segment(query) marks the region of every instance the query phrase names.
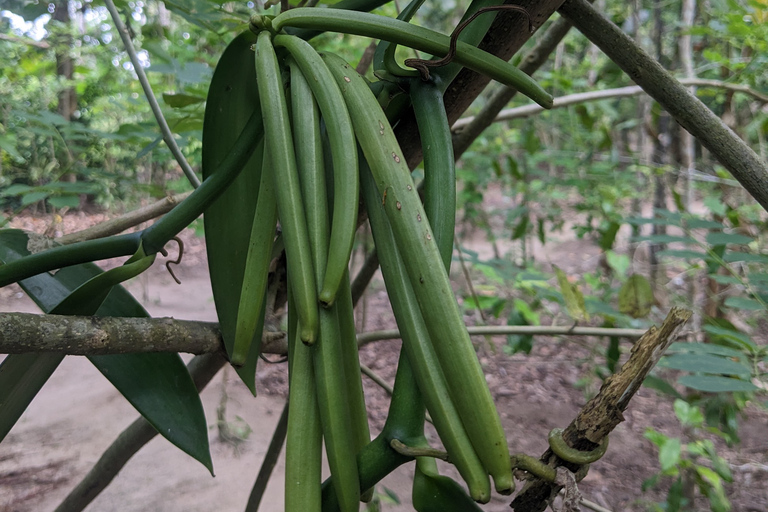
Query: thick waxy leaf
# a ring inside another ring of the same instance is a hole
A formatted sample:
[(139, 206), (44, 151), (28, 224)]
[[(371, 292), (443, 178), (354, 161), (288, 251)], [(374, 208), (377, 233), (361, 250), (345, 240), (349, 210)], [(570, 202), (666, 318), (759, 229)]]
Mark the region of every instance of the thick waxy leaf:
[(412, 500), (414, 509), (419, 512), (481, 511), (480, 507), (472, 500), (458, 483), (448, 477), (436, 474), (432, 475), (422, 472), (417, 464), (414, 477), (412, 493)]
[(651, 307), (654, 302), (654, 298), (651, 286), (647, 278), (638, 274), (634, 274), (623, 284), (619, 292), (619, 311), (624, 314), (630, 315), (634, 318), (641, 318), (647, 316), (650, 312)]
[[(90, 356), (90, 360), (160, 433), (175, 445), (212, 470), (205, 416), (194, 384), (178, 354), (125, 354), (105, 356)], [(92, 263), (63, 268), (54, 275), (44, 273), (19, 282), (22, 287), (45, 313), (105, 316), (142, 317), (150, 316), (125, 288), (111, 285), (137, 273), (151, 261), (145, 257), (106, 273)], [(7, 357), (0, 366), (0, 439), (7, 433), (58, 365), (63, 356), (46, 354), (26, 354)], [(29, 234), (18, 230), (1, 230), (0, 235), (0, 260), (4, 263), (18, 259), (28, 254)], [(82, 309), (78, 310), (76, 303), (86, 292), (106, 296), (102, 301), (82, 299)], [(106, 294), (93, 283), (112, 288)], [(110, 274), (103, 282), (97, 278)]]
[[(257, 149), (233, 184), (205, 211), (204, 220), (207, 252), (212, 288), (220, 326), (228, 354), (233, 351), (236, 323), (247, 252), (256, 203), (262, 160), (262, 151)], [(247, 30), (233, 40), (222, 55), (214, 72), (207, 98), (203, 129), (202, 166), (204, 178), (208, 178), (227, 155), (251, 115), (259, 105), (253, 52), (250, 47), (256, 42), (256, 36)], [(255, 372), (258, 354), (250, 354), (245, 364), (236, 370), (250, 390), (255, 394)]]

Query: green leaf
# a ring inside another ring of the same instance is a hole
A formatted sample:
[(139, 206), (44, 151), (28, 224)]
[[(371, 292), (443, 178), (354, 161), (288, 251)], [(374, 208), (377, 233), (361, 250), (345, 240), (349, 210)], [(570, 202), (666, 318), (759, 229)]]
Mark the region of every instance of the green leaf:
[(622, 286), (619, 291), (619, 311), (624, 314), (630, 315), (634, 318), (641, 318), (648, 315), (654, 302), (653, 292), (650, 284), (646, 277), (634, 273)]
[[(504, 348), (506, 353), (513, 354), (521, 352), (529, 355), (533, 347), (534, 337), (531, 335), (507, 335), (507, 344)], [(530, 325), (526, 316), (519, 309), (515, 308), (510, 314), (507, 320), (507, 325)], [(517, 303), (519, 299), (514, 300)]]
[(578, 321), (582, 320), (589, 321), (590, 317), (586, 309), (583, 295), (577, 285), (570, 283), (565, 272), (555, 265), (552, 266), (555, 272), (560, 290), (563, 296), (568, 314), (573, 320)]
[(599, 246), (603, 251), (610, 250), (613, 246), (618, 232), (621, 226), (621, 224), (617, 222), (611, 222), (608, 227), (600, 233)]
[[(208, 442), (207, 425), (199, 396), (185, 365), (178, 354), (159, 353), (155, 354), (131, 354), (88, 357), (91, 361), (165, 438), (213, 471)], [(113, 282), (147, 263), (147, 256), (114, 270), (120, 270), (112, 274), (105, 273), (93, 263), (62, 268), (54, 275), (44, 273), (19, 282), (22, 287), (44, 312), (104, 316), (147, 317), (147, 312), (122, 286), (113, 286), (108, 293), (99, 292), (94, 283), (99, 283), (98, 276), (110, 275), (100, 283), (108, 286)], [(19, 394), (12, 395), (16, 409), (23, 405), (19, 416), (59, 363), (48, 355), (24, 355), (24, 359), (8, 356), (0, 367), (0, 382), (5, 372), (12, 373), (26, 367), (22, 381), (15, 381), (11, 387), (0, 386), (0, 423), (6, 422), (11, 415), (5, 408), (7, 402), (1, 397), (22, 389), (26, 403), (20, 405)], [(29, 234), (19, 230), (0, 230), (0, 261), (6, 263), (28, 255)], [(106, 297), (102, 300), (83, 300), (85, 293), (93, 293)], [(27, 389), (26, 383), (34, 384)], [(78, 311), (78, 302), (82, 308)]]
[(714, 246), (732, 244), (742, 245), (751, 243), (754, 239), (748, 236), (735, 233), (712, 232), (707, 235), (706, 239), (707, 243)]
[(23, 206), (27, 206), (47, 198), (50, 195), (49, 192), (36, 190), (25, 194), (22, 196), (21, 205)]
[(710, 354), (697, 354), (690, 353), (686, 354), (677, 354), (665, 357), (660, 361), (659, 365), (663, 367), (695, 373), (706, 373), (741, 376), (749, 376), (751, 372), (749, 368), (738, 362), (718, 356)]
[(737, 358), (741, 359), (744, 357), (744, 353), (735, 349), (711, 343), (687, 342), (674, 342), (668, 349), (666, 355), (684, 353), (707, 354), (717, 355), (724, 357)]
[(680, 461), (681, 450), (682, 448), (680, 439), (674, 438), (669, 438), (659, 447), (659, 459), (662, 471), (667, 472), (676, 467)]
[[(232, 184), (205, 212), (204, 219), (206, 246), (214, 300), (225, 345), (229, 354), (233, 348), (235, 331), (247, 251), (256, 203), (253, 191), (258, 190), (262, 160), (262, 150), (256, 150), (244, 169)], [(208, 178), (226, 156), (251, 115), (258, 106), (258, 100), (255, 71), (251, 46), (257, 40), (255, 35), (247, 31), (234, 39), (223, 53), (215, 70), (208, 92), (203, 130), (202, 164), (204, 178)], [(259, 354), (251, 354), (243, 367), (237, 369), (238, 375), (255, 396), (255, 372)]]
[(422, 472), (417, 462), (412, 489), (413, 507), (417, 512), (469, 512), (473, 511), (482, 512), (479, 506), (471, 499), (457, 482), (448, 477), (436, 474), (430, 475)]
[(62, 301), (48, 313), (60, 315), (94, 315), (101, 306), (113, 287), (140, 274), (152, 265), (156, 255), (146, 256), (141, 248), (140, 250), (123, 265), (96, 275), (65, 296)]
[(21, 416), (36, 395), (61, 362), (65, 356), (57, 354), (10, 354), (0, 364), (0, 442), (2, 441)]
[(740, 252), (727, 252), (723, 255), (723, 259), (727, 262), (752, 262), (765, 264), (768, 263), (768, 255), (763, 254), (759, 254)]
[(612, 250), (607, 250), (605, 254), (607, 263), (614, 271), (618, 277), (623, 278), (625, 277), (631, 265), (631, 262), (629, 256), (625, 254), (619, 254)]
[(684, 400), (678, 398), (674, 403), (673, 407), (678, 420), (684, 425), (696, 427), (702, 425), (704, 421), (704, 416), (699, 407), (690, 404)]
[(718, 283), (726, 285), (741, 285), (742, 281), (738, 278), (731, 275), (714, 274), (710, 274), (706, 277)]
[(722, 223), (705, 219), (697, 218), (691, 218), (686, 220), (688, 229), (707, 229), (722, 230), (724, 226)]
[(166, 104), (173, 108), (182, 108), (190, 105), (197, 104), (205, 102), (205, 98), (186, 94), (169, 94), (163, 93), (163, 99)]
[(764, 305), (757, 301), (746, 297), (729, 297), (725, 299), (724, 305), (731, 308), (752, 311), (760, 311), (765, 309)]
[(747, 335), (731, 328), (718, 326), (719, 325), (705, 325), (701, 328), (706, 332), (714, 336), (721, 338), (723, 342), (727, 342), (731, 344), (750, 351), (754, 351), (756, 348), (755, 342)]
[(48, 198), (48, 203), (52, 206), (56, 208), (63, 208), (67, 207), (72, 208), (77, 208), (80, 204), (80, 200), (79, 196), (73, 195), (66, 195), (62, 196), (56, 196)]
[(659, 251), (658, 255), (660, 256), (673, 257), (685, 259), (699, 259), (706, 260), (709, 256), (705, 253), (697, 251), (691, 250), (675, 250), (667, 249), (665, 250)]
[(758, 388), (750, 382), (733, 378), (709, 375), (687, 375), (682, 377), (678, 381), (680, 384), (693, 389), (706, 392), (718, 393), (731, 392), (745, 392), (756, 391)]
[(658, 377), (650, 375), (643, 381), (643, 386), (648, 388), (653, 389), (661, 393), (666, 394), (675, 398), (683, 398), (681, 394), (667, 381)]
[(527, 231), (530, 221), (530, 220), (527, 214), (522, 216), (513, 231), (511, 238), (511, 240), (515, 240), (520, 239), (524, 237)]
[(660, 234), (656, 235), (652, 235), (635, 237), (631, 240), (634, 242), (645, 242), (661, 244), (676, 243), (697, 244), (696, 240), (690, 237), (664, 234)]

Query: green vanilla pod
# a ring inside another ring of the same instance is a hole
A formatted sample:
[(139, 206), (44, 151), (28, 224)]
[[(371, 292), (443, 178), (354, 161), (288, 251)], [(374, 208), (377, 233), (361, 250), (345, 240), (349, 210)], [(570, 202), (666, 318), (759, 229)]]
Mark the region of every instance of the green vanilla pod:
[(322, 285), (319, 292), (319, 299), (323, 306), (328, 307), (333, 303), (347, 269), (352, 249), (357, 223), (359, 187), (357, 152), (349, 149), (355, 147), (355, 138), (350, 117), (339, 88), (323, 61), (311, 45), (294, 36), (279, 35), (274, 38), (275, 45), (285, 47), (289, 52), (305, 77), (317, 102), (324, 120), (330, 145), (333, 168), (333, 193), (334, 201), (327, 262)]
[[(342, 511), (349, 512), (359, 510), (360, 492), (357, 476), (357, 452), (349, 405), (350, 401), (347, 378), (344, 372), (344, 349), (339, 328), (337, 308), (333, 307), (319, 310), (319, 336), (312, 348), (314, 379), (327, 458)], [(319, 286), (322, 282), (328, 252), (329, 236), (325, 182), (318, 107), (307, 79), (293, 58), (289, 62), (291, 75), (291, 93), (293, 138), (295, 142), (297, 167), (301, 190), (300, 196), (305, 210), (310, 213), (308, 217), (308, 242), (314, 270), (315, 283)]]
[[(302, 8), (296, 8), (284, 12), (271, 20), (271, 29), (277, 32), (286, 27), (331, 31), (352, 34), (384, 40), (442, 57), (449, 53), (450, 45), (450, 37), (432, 30), (389, 17), (356, 11)], [(513, 87), (533, 100), (544, 108), (552, 108), (553, 97), (543, 89), (529, 76), (513, 65), (491, 54), (458, 40), (454, 62), (485, 75), (507, 86)]]
[(462, 317), (425, 212), (401, 150), (384, 113), (362, 77), (342, 59), (331, 54), (323, 54), (344, 94), (359, 143), (371, 168), (381, 200), (388, 218), (431, 339), (441, 341), (433, 344), (447, 381), (449, 390), (477, 454), (494, 481), (497, 491), (501, 493), (509, 493), (514, 487), (506, 436)]
[(258, 35), (255, 58), (259, 92), (264, 120), (266, 139), (272, 163), (271, 167), (276, 185), (278, 212), (285, 244), (287, 261), (287, 269), (290, 276), (294, 298), (300, 319), (300, 337), (304, 343), (311, 344), (316, 341), (318, 325), (317, 291), (307, 229), (307, 222), (302, 201), (289, 115), (281, 78), (281, 72), (269, 32), (263, 31)]
[(367, 164), (363, 161), (361, 167), (361, 184), (382, 272), (406, 353), (423, 398), (439, 436), (451, 459), (467, 484), (472, 498), (480, 502), (487, 502), (490, 498), (490, 484), (487, 473), (476, 453), (448, 390), (445, 376), (441, 368), (397, 247)]
[[(261, 177), (248, 247), (236, 324), (234, 346), (229, 361), (236, 366), (244, 364), (252, 348), (252, 343), (257, 343), (259, 352), (262, 335), (257, 329), (265, 301), (271, 259), (277, 224), (277, 207), (275, 199), (275, 189), (272, 172), (261, 172)], [(263, 153), (264, 167), (270, 165), (269, 152), (266, 148)]]

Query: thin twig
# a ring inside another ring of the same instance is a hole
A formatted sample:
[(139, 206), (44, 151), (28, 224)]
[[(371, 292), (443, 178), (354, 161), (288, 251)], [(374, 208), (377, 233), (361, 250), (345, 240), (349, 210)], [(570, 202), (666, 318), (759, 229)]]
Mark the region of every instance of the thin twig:
[[(471, 326), (467, 328), (470, 335), (563, 335), (586, 336), (613, 336), (633, 338), (640, 338), (646, 331), (642, 329), (630, 329), (587, 327), (557, 326)], [(372, 331), (358, 334), (358, 344), (363, 345), (373, 342), (400, 338), (400, 334), (397, 329), (390, 330)]]
[(381, 377), (377, 374), (370, 368), (362, 363), (360, 363), (360, 368), (362, 373), (364, 374), (380, 387), (386, 392), (388, 396), (392, 396), (393, 388)]
[[(42, 315), (12, 312), (0, 314), (0, 353), (9, 354), (49, 352), (72, 355), (100, 355), (130, 353), (179, 352), (198, 354), (221, 352), (223, 344), (218, 324), (214, 323), (163, 318), (137, 318)], [(646, 331), (639, 329), (626, 329), (560, 326), (468, 326), (469, 335), (554, 335), (640, 337)], [(285, 333), (278, 331), (264, 331), (262, 353), (281, 355), (286, 353)], [(359, 346), (377, 341), (401, 338), (398, 330), (383, 330), (360, 333), (357, 338)]]
[(178, 146), (167, 122), (155, 97), (143, 68), (140, 63), (128, 31), (123, 23), (117, 10), (112, 0), (105, 0), (105, 4), (113, 20), (134, 68), (163, 136), (163, 138), (177, 162), (182, 169), (187, 178), (194, 188), (200, 187), (200, 182)]
[(286, 438), (288, 423), (288, 402), (286, 401), (263, 461), (259, 472), (249, 497), (245, 512), (256, 512), (258, 509), (271, 476), (278, 459)]
[(466, 281), (474, 302), (475, 307), (479, 313), (482, 321), (484, 324), (488, 323), (480, 305), (478, 297), (473, 285), (469, 271), (463, 256), (462, 248), (458, 241), (456, 241), (456, 247), (463, 275)]
[(54, 241), (62, 245), (111, 236), (122, 232), (149, 220), (153, 219), (168, 212), (189, 196), (191, 192), (168, 196), (152, 204), (140, 208), (101, 223), (86, 229), (56, 238)]
[[(646, 92), (639, 86), (628, 86), (626, 87), (572, 94), (554, 99), (552, 109), (560, 108), (576, 104), (607, 99), (614, 99), (637, 96)], [(687, 86), (697, 86), (719, 88), (743, 93), (753, 97), (762, 103), (768, 103), (768, 96), (747, 86), (715, 80), (695, 79), (680, 79), (680, 83)], [(543, 112), (543, 108), (535, 104), (501, 110), (493, 120), (493, 123), (531, 116)], [(457, 120), (451, 129), (458, 132), (475, 121), (476, 117), (468, 117)]]

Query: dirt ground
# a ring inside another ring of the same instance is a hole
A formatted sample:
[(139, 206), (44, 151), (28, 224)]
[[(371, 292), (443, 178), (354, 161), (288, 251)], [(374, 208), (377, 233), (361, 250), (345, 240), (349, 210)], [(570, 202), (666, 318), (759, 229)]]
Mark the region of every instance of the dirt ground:
[[(212, 478), (205, 468), (158, 436), (132, 458), (111, 485), (86, 509), (90, 512), (134, 511), (177, 512), (242, 511), (287, 395), (285, 364), (264, 364), (257, 370), (259, 397), (253, 398), (232, 371), (222, 371), (201, 394), (209, 424), (211, 445), (216, 477)], [(137, 416), (133, 409), (83, 357), (67, 357), (0, 447), (0, 512), (50, 512), (82, 478), (106, 448)], [(490, 339), (494, 353), (485, 338), (479, 337), (480, 357), (513, 451), (539, 455), (546, 449), (549, 429), (566, 426), (599, 385), (593, 373), (593, 348), (602, 341), (595, 338), (537, 338), (531, 354), (508, 356), (503, 353), (504, 337)], [(610, 450), (579, 486), (585, 498), (613, 511), (643, 511), (664, 497), (664, 488), (642, 493), (641, 485), (659, 469), (655, 447), (642, 436), (649, 426), (671, 436), (683, 436), (669, 400), (645, 388), (633, 400), (622, 423), (611, 436)], [(154, 316), (213, 321), (217, 320), (208, 279), (203, 242), (185, 231), (186, 252), (179, 273), (182, 285), (176, 284), (159, 264), (127, 286)], [(735, 482), (726, 486), (735, 511), (768, 511), (768, 414), (751, 405), (740, 424), (741, 445), (729, 448), (715, 439), (719, 453), (729, 461)], [(547, 245), (544, 259), (574, 273), (595, 267), (597, 251), (586, 242), (566, 238)], [(358, 307), (357, 320), (365, 331), (395, 327), (382, 281), (377, 275), (364, 300), (365, 313)], [(399, 347), (398, 341), (385, 341), (362, 347), (361, 360), (391, 384)], [(412, 465), (406, 465), (385, 479), (376, 489), (394, 493), (401, 504), (383, 500), (382, 511), (409, 511)], [(388, 405), (387, 395), (368, 378), (363, 379), (373, 435), (383, 427)], [(216, 411), (224, 395), (227, 399), (226, 419), (234, 429), (248, 426), (253, 432), (237, 445), (219, 440)], [(284, 461), (281, 457), (260, 510), (282, 511)], [(0, 289), (0, 311), (37, 311), (33, 303), (15, 286)], [(65, 233), (98, 221), (99, 216), (67, 215), (61, 228)], [(49, 221), (19, 218), (15, 225), (42, 232), (50, 227)], [(490, 247), (479, 234), (463, 240), (467, 246), (489, 255)], [(483, 510), (496, 511), (508, 510), (509, 498), (496, 496)], [(700, 496), (691, 510), (709, 510), (706, 499)], [(576, 385), (585, 378), (591, 383), (585, 387)]]

